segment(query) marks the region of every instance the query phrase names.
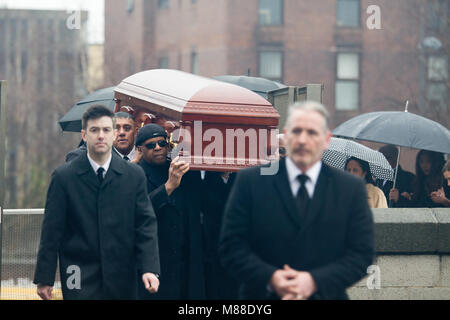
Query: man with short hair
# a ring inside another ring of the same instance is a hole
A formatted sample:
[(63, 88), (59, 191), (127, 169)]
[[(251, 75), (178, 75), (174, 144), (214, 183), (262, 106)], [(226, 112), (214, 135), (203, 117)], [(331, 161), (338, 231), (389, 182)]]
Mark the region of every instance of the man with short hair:
[(153, 204), (158, 222), (158, 234), (161, 269), (161, 284), (159, 292), (155, 295), (148, 295), (145, 291), (140, 290), (141, 299), (205, 299), (205, 283), (203, 263), (203, 244), (200, 211), (200, 177), (199, 172), (190, 172), (188, 163), (177, 157), (171, 161), (168, 157), (169, 153), (169, 144), (167, 140), (167, 134), (163, 128), (156, 124), (147, 124), (140, 129), (137, 135), (136, 144), (142, 156), (139, 165), (143, 168), (147, 178), (147, 186), (150, 198)]
[(114, 148), (123, 159), (129, 161), (133, 160), (136, 153), (135, 141), (138, 130), (134, 117), (130, 114), (126, 112), (115, 112), (117, 136), (114, 141)]
[[(134, 117), (130, 114), (125, 112), (118, 112), (114, 114), (115, 118), (115, 129), (117, 130), (117, 134), (114, 140), (112, 152), (118, 155), (123, 159), (127, 161), (131, 161), (135, 158), (136, 152), (135, 144), (135, 140), (138, 129), (136, 125)], [(82, 139), (78, 147), (67, 154), (65, 161), (68, 162), (86, 153), (86, 145)]]
[[(51, 299), (58, 257), (62, 290), (64, 299), (135, 299), (137, 291), (137, 273), (148, 291), (157, 292), (159, 284), (158, 276), (160, 272), (159, 263), (156, 219), (148, 197), (144, 172), (140, 167), (122, 160), (111, 152), (115, 136), (114, 123), (114, 114), (106, 107), (99, 105), (91, 106), (83, 115), (81, 135), (86, 144), (87, 152), (57, 168), (53, 173), (48, 191), (34, 281), (37, 286), (37, 293), (43, 299)], [(127, 188), (121, 188), (125, 184)]]
[(262, 167), (256, 167), (243, 170), (238, 173), (226, 207), (220, 243), (220, 252), (224, 266), (240, 283), (240, 299), (348, 299), (345, 290), (363, 277), (374, 256), (374, 235), (372, 213), (368, 206), (365, 186), (362, 180), (343, 171), (328, 166), (321, 161), (323, 152), (328, 146), (331, 136), (328, 126), (328, 113), (323, 105), (315, 102), (307, 102), (291, 106), (284, 130), (287, 156), (278, 162), (279, 168), (274, 175), (261, 175)]

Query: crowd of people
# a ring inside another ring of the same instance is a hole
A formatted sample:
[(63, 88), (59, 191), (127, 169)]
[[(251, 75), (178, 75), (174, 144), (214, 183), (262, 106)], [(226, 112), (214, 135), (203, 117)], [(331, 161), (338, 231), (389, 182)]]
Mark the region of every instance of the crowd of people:
[[(410, 172), (406, 171), (399, 165), (395, 182), (395, 189), (392, 181), (378, 179), (374, 179), (371, 174), (369, 165), (366, 161), (355, 158), (349, 158), (345, 166), (345, 170), (366, 180), (369, 205), (372, 208), (388, 208), (388, 200), (390, 203), (389, 207), (424, 207), (428, 208), (443, 207), (450, 207), (450, 196), (448, 188), (449, 186), (445, 177), (449, 164), (449, 160), (445, 165), (444, 154), (425, 150), (420, 150), (416, 157), (416, 175)], [(387, 145), (380, 148), (379, 151), (384, 154), (391, 166), (395, 170), (397, 162), (398, 149), (392, 145)]]
[[(421, 150), (417, 156), (416, 175), (405, 171), (399, 165), (395, 189), (392, 182), (373, 179), (368, 163), (357, 158), (349, 158), (344, 167), (351, 175), (322, 163), (321, 158), (330, 140), (327, 111), (322, 104), (308, 102), (291, 106), (284, 132), (280, 137), (279, 170), (275, 175), (261, 175), (258, 166), (235, 173), (190, 170), (189, 164), (178, 157), (170, 159), (171, 144), (163, 127), (150, 123), (138, 129), (133, 115), (123, 112), (113, 113), (104, 106), (92, 106), (83, 114), (80, 146), (67, 155), (65, 164), (54, 170), (48, 191), (34, 282), (39, 296), (44, 299), (51, 299), (58, 258), (64, 299), (215, 299), (346, 299), (345, 289), (363, 277), (374, 256), (373, 221), (369, 207), (427, 207), (450, 206), (450, 166), (442, 154)], [(388, 145), (380, 149), (394, 169), (397, 165), (397, 147)]]

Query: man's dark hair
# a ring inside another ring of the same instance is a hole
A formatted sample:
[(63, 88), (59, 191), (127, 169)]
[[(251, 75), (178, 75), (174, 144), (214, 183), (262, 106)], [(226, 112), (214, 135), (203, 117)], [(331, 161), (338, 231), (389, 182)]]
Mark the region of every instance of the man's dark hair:
[(82, 118), (82, 129), (86, 131), (88, 121), (98, 119), (102, 117), (106, 116), (111, 118), (113, 122), (113, 129), (115, 126), (115, 122), (114, 113), (104, 105), (94, 105), (90, 107), (83, 113)]
[(396, 146), (392, 145), (385, 145), (381, 147), (380, 147), (378, 151), (384, 155), (387, 159), (389, 157), (394, 159), (397, 160), (398, 152), (398, 150)]
[(133, 115), (127, 112), (119, 111), (121, 112), (116, 112), (115, 115), (116, 118), (122, 118), (131, 119), (134, 123), (135, 121), (135, 119)]

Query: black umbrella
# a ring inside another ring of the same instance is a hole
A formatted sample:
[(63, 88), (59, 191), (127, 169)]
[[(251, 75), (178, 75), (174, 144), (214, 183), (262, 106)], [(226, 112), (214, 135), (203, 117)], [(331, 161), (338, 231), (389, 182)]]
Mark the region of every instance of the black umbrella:
[(322, 159), (324, 163), (336, 168), (345, 170), (345, 163), (349, 158), (354, 157), (366, 161), (369, 165), (372, 175), (376, 178), (393, 181), (393, 170), (386, 158), (382, 153), (351, 140), (343, 139), (332, 137), (328, 149), (324, 151)]
[[(353, 118), (343, 123), (332, 131), (335, 136), (390, 144), (417, 149), (421, 149), (450, 154), (450, 131), (445, 127), (434, 121), (407, 111), (408, 102), (407, 101), (405, 112), (373, 112), (360, 115)], [(397, 166), (395, 170), (393, 188), (395, 187), (401, 148), (398, 153)]]
[(422, 149), (432, 151), (444, 153), (450, 153), (450, 132), (448, 129), (436, 122), (421, 116), (407, 112), (372, 112), (357, 116), (343, 123), (337, 127), (332, 132), (334, 136), (377, 142), (418, 149)]
[(281, 83), (274, 81), (259, 77), (242, 76), (224, 75), (212, 77), (217, 80), (233, 84), (246, 88), (258, 94), (267, 100), (268, 96), (267, 93), (273, 90), (282, 88), (286, 88), (287, 86)]
[(98, 90), (88, 95), (78, 102), (58, 121), (63, 131), (77, 132), (81, 132), (81, 119), (84, 112), (86, 110), (91, 106), (95, 104), (101, 104), (106, 106), (113, 112), (115, 107), (114, 94), (114, 87), (109, 87), (102, 89)]

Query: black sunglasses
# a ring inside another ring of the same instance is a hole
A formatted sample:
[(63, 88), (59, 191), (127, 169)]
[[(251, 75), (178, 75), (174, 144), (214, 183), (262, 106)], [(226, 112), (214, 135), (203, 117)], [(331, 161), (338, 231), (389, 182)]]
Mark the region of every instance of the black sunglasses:
[(165, 140), (161, 140), (156, 142), (151, 142), (145, 145), (146, 148), (150, 150), (154, 149), (156, 146), (157, 143), (161, 148), (167, 146), (168, 144), (169, 143)]

